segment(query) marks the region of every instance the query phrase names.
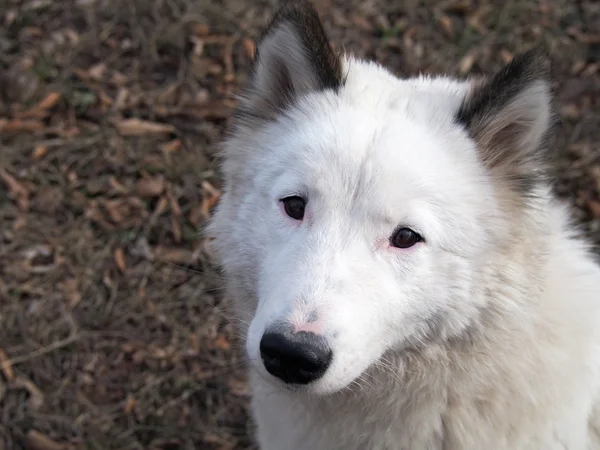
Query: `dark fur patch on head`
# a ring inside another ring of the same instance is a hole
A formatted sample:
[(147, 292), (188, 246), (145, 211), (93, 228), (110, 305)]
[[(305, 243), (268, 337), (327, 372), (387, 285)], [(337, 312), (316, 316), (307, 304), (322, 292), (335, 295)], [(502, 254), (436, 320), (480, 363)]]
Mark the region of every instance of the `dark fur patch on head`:
[(295, 30), (301, 39), (305, 55), (312, 66), (320, 83), (319, 89), (331, 89), (336, 90), (342, 85), (342, 69), (340, 60), (331, 47), (327, 36), (315, 7), (309, 0), (288, 0), (276, 13), (258, 40), (255, 56), (255, 62), (260, 59), (259, 49), (262, 42), (283, 23), (289, 23)]
[(292, 0), (285, 3), (275, 14), (258, 40), (249, 79), (249, 85), (242, 96), (245, 100), (235, 114), (236, 120), (251, 126), (257, 122), (272, 120), (278, 115), (282, 114), (303, 94), (313, 91), (331, 90), (336, 91), (343, 85), (342, 65), (340, 57), (332, 48), (316, 10), (308, 0)]
[(469, 128), (478, 120), (501, 109), (522, 92), (527, 85), (538, 80), (549, 80), (551, 75), (551, 63), (548, 55), (542, 47), (537, 47), (527, 52), (516, 56), (514, 59), (488, 81), (482, 84), (480, 88), (474, 91), (463, 103), (456, 116), (456, 121)]
[(455, 122), (465, 127), (478, 144), (484, 164), (492, 171), (509, 183), (511, 189), (525, 196), (529, 195), (540, 181), (545, 179), (549, 164), (549, 152), (543, 147), (554, 118), (550, 92), (551, 74), (551, 61), (545, 50), (538, 46), (531, 50), (517, 56), (501, 70), (487, 80), (475, 82), (471, 92), (464, 100), (455, 117)]

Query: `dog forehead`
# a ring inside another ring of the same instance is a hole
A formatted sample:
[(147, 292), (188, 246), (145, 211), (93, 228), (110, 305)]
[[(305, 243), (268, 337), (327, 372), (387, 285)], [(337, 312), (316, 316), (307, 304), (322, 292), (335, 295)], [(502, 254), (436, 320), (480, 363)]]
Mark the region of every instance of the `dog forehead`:
[(456, 127), (431, 120), (426, 116), (422, 120), (394, 110), (381, 111), (341, 105), (334, 107), (330, 104), (318, 112), (314, 112), (298, 121), (287, 137), (283, 159), (285, 166), (294, 168), (308, 186), (332, 197), (361, 193), (368, 198), (371, 193), (381, 200), (383, 191), (393, 201), (399, 201), (399, 196), (413, 196), (452, 190), (461, 185), (473, 165), (468, 162), (474, 155), (466, 140)]

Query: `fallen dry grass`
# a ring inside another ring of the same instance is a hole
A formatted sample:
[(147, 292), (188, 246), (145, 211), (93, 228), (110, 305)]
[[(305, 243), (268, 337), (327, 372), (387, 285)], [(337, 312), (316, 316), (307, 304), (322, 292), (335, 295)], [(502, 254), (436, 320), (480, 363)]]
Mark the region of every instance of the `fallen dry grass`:
[[(242, 360), (236, 350), (235, 327), (222, 316), (221, 279), (209, 260), (200, 231), (220, 193), (214, 156), (235, 104), (233, 95), (244, 80), (256, 36), (277, 4), (273, 1), (213, 0), (5, 0), (0, 7), (0, 332), (0, 449), (252, 449)], [(335, 44), (360, 55), (376, 58), (401, 74), (445, 70), (458, 75), (493, 69), (536, 41), (545, 42), (555, 59), (556, 88), (561, 120), (554, 145), (558, 152), (557, 192), (576, 207), (577, 218), (597, 244), (600, 240), (600, 6), (596, 1), (458, 0), (407, 2), (321, 0), (317, 2)]]

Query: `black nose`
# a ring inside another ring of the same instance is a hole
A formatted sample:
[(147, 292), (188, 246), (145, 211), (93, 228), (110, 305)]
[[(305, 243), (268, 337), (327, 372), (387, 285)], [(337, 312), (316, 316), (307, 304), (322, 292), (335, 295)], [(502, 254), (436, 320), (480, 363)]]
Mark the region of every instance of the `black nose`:
[(296, 333), (287, 332), (268, 332), (263, 335), (260, 344), (261, 356), (266, 370), (272, 375), (289, 384), (307, 384), (320, 378), (325, 372), (330, 364), (332, 357), (332, 352), (326, 344), (325, 339), (313, 333), (301, 331)]

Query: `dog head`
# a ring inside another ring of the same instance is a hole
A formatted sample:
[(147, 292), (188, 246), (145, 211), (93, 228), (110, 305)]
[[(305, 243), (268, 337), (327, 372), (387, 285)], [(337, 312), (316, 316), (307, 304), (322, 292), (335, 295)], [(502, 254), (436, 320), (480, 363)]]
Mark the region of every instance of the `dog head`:
[(508, 246), (513, 238), (508, 221), (531, 206), (545, 182), (543, 140), (550, 123), (549, 61), (540, 50), (520, 55), (488, 80), (456, 80), (443, 76), (400, 79), (378, 65), (333, 52), (313, 6), (306, 2), (295, 2), (281, 8), (258, 43), (251, 80), (242, 97), (233, 132), (224, 145), (224, 193), (210, 225), (215, 250), (224, 269), (240, 320), (250, 323), (246, 333), (246, 348), (254, 369), (273, 382), (319, 394), (333, 393), (349, 385), (387, 352), (420, 345), (430, 339), (447, 340), (465, 331), (486, 305), (478, 283), (492, 250)]

